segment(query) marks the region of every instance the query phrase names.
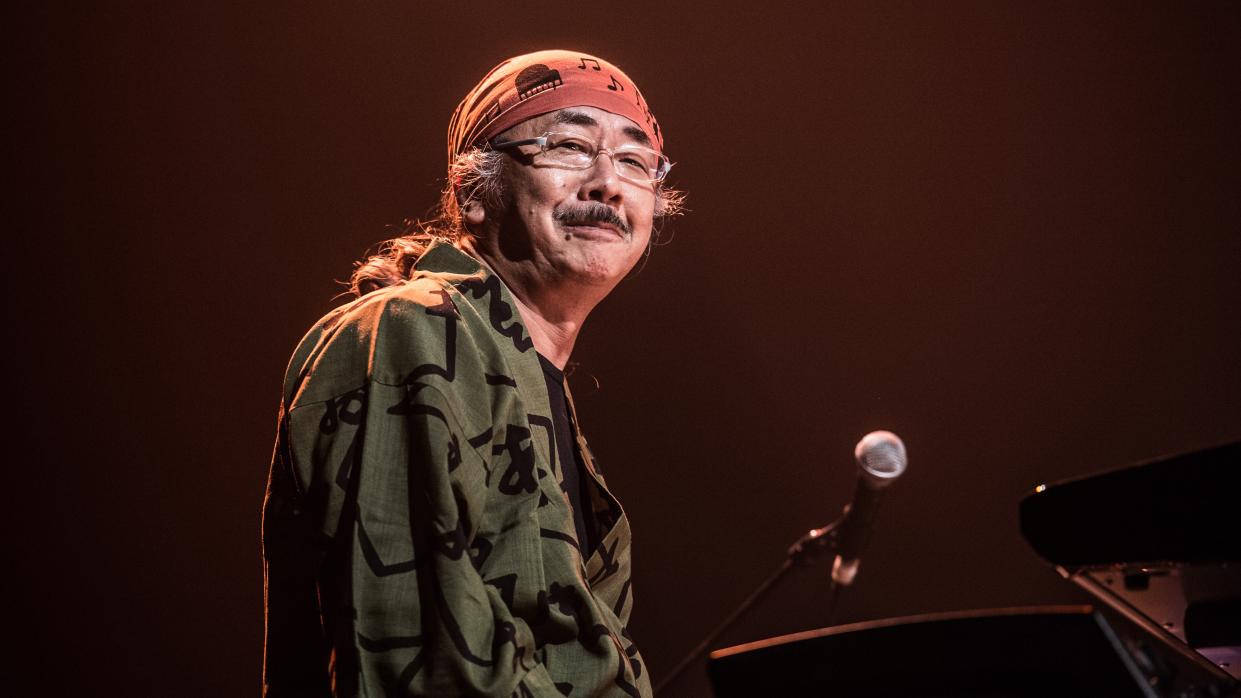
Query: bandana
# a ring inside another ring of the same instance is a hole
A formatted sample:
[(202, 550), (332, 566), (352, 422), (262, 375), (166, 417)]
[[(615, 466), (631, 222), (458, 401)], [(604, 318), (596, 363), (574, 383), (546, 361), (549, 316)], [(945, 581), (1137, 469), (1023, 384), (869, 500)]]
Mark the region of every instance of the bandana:
[(448, 136), (449, 165), (463, 152), (530, 118), (566, 107), (577, 106), (595, 107), (630, 119), (647, 135), (653, 148), (662, 151), (663, 141), (659, 126), (635, 84), (618, 68), (612, 64), (584, 53), (561, 50), (548, 50), (511, 58), (496, 66), (458, 105), (450, 122)]

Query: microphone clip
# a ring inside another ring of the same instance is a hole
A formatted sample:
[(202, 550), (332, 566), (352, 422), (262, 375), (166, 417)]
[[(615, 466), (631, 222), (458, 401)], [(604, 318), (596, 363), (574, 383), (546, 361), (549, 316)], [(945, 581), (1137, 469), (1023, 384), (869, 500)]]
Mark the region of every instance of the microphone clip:
[(848, 514), (850, 507), (846, 505), (840, 517), (825, 526), (810, 530), (789, 547), (787, 553), (789, 561), (803, 567), (810, 566), (826, 556), (833, 556), (837, 553), (839, 544), (837, 532), (840, 526)]

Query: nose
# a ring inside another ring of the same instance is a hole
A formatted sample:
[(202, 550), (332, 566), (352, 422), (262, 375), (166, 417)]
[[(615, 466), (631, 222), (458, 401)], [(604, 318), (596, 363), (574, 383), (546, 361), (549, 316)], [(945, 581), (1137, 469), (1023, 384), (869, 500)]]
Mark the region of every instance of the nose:
[(597, 152), (591, 167), (587, 170), (589, 174), (583, 182), (579, 196), (586, 200), (598, 201), (618, 208), (623, 198), (622, 182), (618, 174), (614, 155), (610, 150), (602, 149)]

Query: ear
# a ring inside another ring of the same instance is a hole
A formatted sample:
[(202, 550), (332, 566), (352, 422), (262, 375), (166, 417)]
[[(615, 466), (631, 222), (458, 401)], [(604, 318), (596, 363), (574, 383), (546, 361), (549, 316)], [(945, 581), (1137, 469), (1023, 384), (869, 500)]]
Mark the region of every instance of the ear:
[(472, 227), (476, 227), (482, 224), (486, 218), (485, 209), (481, 201), (472, 198), (461, 204), (461, 212), (462, 222), (467, 225)]

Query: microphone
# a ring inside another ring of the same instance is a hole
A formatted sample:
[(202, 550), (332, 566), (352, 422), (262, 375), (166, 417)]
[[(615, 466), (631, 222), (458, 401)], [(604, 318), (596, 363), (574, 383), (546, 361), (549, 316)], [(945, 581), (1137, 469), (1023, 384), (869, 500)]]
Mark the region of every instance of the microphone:
[(888, 431), (875, 431), (864, 436), (854, 449), (860, 471), (854, 496), (840, 519), (822, 528), (810, 530), (791, 546), (783, 565), (757, 588), (666, 676), (656, 686), (655, 691), (658, 696), (698, 658), (705, 654), (722, 633), (734, 625), (739, 618), (767, 595), (790, 570), (807, 563), (829, 549), (837, 552), (832, 569), (833, 591), (829, 614), (831, 618), (841, 587), (851, 584), (858, 570), (860, 554), (870, 534), (881, 490), (902, 474), (907, 466), (906, 450), (900, 438)]
[(847, 506), (836, 535), (837, 545), (831, 573), (834, 583), (841, 586), (849, 586), (856, 576), (860, 562), (860, 555), (868, 542), (876, 514), (881, 492), (905, 471), (907, 464), (907, 452), (900, 438), (889, 431), (873, 431), (862, 438), (855, 447), (854, 455), (859, 467), (857, 484), (851, 503)]

